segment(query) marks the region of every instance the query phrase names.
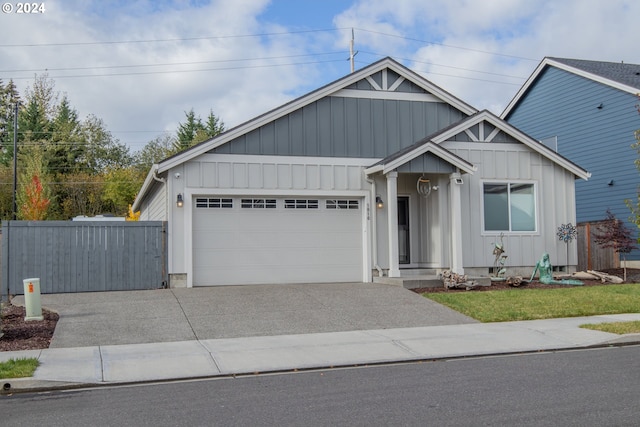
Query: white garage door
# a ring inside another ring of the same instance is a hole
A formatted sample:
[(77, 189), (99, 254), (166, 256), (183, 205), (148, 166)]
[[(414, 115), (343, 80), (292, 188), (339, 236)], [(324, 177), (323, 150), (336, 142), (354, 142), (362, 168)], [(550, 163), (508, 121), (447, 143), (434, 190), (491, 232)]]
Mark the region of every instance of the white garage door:
[(362, 282), (363, 257), (362, 220), (362, 199), (207, 197), (194, 197), (193, 250), (193, 286), (276, 283), (312, 283), (352, 281)]

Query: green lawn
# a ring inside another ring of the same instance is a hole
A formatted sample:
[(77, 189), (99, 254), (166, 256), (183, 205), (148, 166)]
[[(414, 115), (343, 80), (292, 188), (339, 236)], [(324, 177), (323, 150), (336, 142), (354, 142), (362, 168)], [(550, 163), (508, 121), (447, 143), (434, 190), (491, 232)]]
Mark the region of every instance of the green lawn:
[(39, 365), (39, 361), (34, 358), (22, 358), (20, 359), (10, 359), (4, 362), (0, 362), (0, 378), (6, 379), (11, 378), (31, 377)]
[(614, 322), (610, 323), (590, 324), (581, 325), (582, 328), (595, 330), (613, 333), (618, 334), (623, 334), (640, 333), (640, 321), (631, 321), (627, 322)]
[(497, 322), (585, 316), (607, 314), (634, 313), (640, 312), (640, 284), (615, 285), (580, 287), (569, 287), (565, 289), (533, 289), (519, 288), (510, 290), (494, 291), (481, 291), (430, 293), (422, 294), (426, 297), (482, 322)]

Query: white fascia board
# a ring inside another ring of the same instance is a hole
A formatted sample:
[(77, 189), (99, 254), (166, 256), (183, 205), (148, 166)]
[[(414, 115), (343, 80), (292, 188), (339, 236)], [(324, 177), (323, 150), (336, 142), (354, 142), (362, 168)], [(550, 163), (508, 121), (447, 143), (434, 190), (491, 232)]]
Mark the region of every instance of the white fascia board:
[(503, 119), (508, 115), (511, 110), (519, 101), (523, 95), (527, 92), (529, 88), (537, 78), (542, 71), (548, 64), (548, 58), (544, 58), (538, 65), (534, 71), (527, 80), (521, 87), (516, 94), (499, 117)]
[(364, 171), (367, 176), (380, 172), (384, 169), (384, 165), (380, 164), (375, 164), (375, 165), (365, 169), (365, 171)]
[(580, 76), (597, 82), (634, 95), (638, 93), (640, 89), (635, 87), (629, 86), (601, 76), (587, 72), (578, 68), (572, 67), (566, 64), (562, 63), (549, 59), (547, 62), (547, 64), (563, 70)]
[(385, 174), (394, 170), (400, 166), (421, 155), (430, 152), (467, 173), (472, 174), (477, 171), (477, 167), (443, 148), (431, 142), (427, 142), (427, 143), (398, 158), (383, 166), (382, 172)]
[(635, 95), (639, 92), (639, 88), (626, 85), (588, 72), (548, 58), (544, 58), (525, 83), (519, 90), (500, 116), (503, 120), (511, 111), (529, 89), (532, 84), (538, 79), (538, 77), (547, 66), (551, 66), (614, 88)]
[(154, 177), (157, 172), (158, 166), (157, 164), (153, 164), (151, 168), (145, 179), (145, 180), (132, 205), (132, 209), (134, 212), (138, 210), (142, 201), (151, 187), (155, 181)]
[(288, 156), (266, 155), (225, 154), (208, 153), (200, 156), (199, 161), (208, 162), (223, 162), (236, 163), (259, 164), (286, 164), (325, 165), (335, 166), (336, 165), (353, 166), (366, 167), (381, 160), (378, 158), (355, 158), (333, 157)]

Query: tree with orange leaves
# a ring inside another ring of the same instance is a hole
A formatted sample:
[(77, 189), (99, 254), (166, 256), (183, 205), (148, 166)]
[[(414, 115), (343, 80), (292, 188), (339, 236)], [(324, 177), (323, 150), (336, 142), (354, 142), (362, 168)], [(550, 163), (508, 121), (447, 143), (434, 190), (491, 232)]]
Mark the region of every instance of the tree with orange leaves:
[(25, 189), (25, 202), (20, 206), (19, 213), (20, 218), (24, 220), (42, 220), (46, 219), (48, 208), (50, 204), (50, 199), (46, 197), (42, 183), (38, 175), (34, 174), (31, 180)]

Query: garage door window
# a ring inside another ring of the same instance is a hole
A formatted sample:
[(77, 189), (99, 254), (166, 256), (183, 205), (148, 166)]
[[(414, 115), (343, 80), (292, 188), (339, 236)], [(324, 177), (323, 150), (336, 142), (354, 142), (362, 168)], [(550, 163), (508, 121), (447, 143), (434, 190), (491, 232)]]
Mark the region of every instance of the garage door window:
[(359, 200), (326, 200), (326, 209), (359, 209)]
[(310, 200), (308, 199), (285, 199), (285, 209), (318, 209), (319, 204), (317, 199)]
[(196, 208), (233, 208), (233, 200), (229, 198), (196, 198)]
[(276, 208), (277, 204), (276, 203), (276, 199), (241, 199), (241, 207), (245, 209), (249, 208), (258, 209), (271, 209)]

